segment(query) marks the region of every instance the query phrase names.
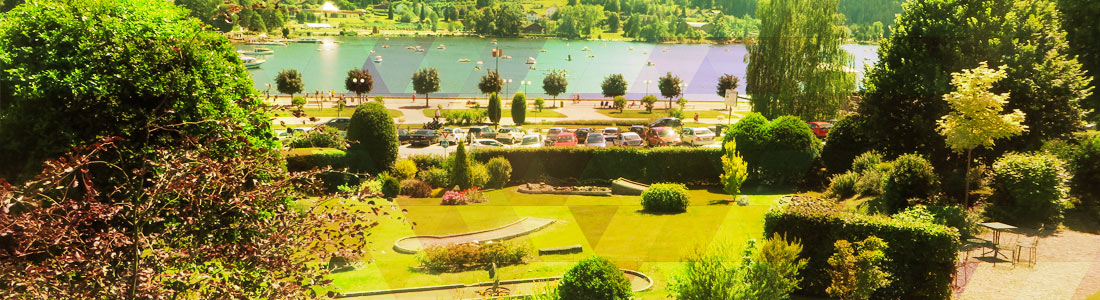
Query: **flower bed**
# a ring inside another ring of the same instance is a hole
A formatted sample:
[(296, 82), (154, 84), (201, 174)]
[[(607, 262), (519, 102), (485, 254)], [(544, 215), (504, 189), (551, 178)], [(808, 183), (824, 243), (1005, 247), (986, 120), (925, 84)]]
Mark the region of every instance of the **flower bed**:
[(479, 188), (475, 186), (464, 190), (450, 190), (444, 193), (441, 204), (444, 205), (464, 205), (472, 203), (479, 203), (486, 202), (487, 198)]
[(519, 187), (518, 191), (522, 193), (537, 194), (554, 194), (577, 195), (602, 196), (611, 196), (611, 188), (594, 186), (565, 186), (561, 187), (549, 185), (544, 183), (527, 183)]

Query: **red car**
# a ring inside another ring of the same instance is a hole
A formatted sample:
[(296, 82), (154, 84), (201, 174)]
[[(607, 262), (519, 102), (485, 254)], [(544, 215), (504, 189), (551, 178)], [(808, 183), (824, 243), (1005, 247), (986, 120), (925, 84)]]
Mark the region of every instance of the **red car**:
[(553, 146), (577, 146), (577, 139), (574, 133), (568, 132), (562, 132), (556, 136), (556, 139)]
[(813, 122), (807, 122), (809, 127), (818, 138), (825, 138), (830, 130), (833, 126), (831, 123), (822, 121), (815, 121)]
[(672, 127), (654, 127), (647, 131), (646, 140), (650, 147), (665, 146), (677, 145), (681, 143), (680, 137)]

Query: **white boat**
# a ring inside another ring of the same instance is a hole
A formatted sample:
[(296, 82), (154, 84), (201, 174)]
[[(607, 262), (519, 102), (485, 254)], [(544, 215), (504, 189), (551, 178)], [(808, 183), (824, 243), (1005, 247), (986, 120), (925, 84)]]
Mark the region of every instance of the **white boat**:
[(527, 59), (526, 64), (534, 64), (536, 63), (536, 59), (532, 57), (528, 57), (528, 61)]
[(584, 47), (583, 47), (581, 51), (591, 51), (591, 49), (586, 46)]
[(255, 48), (251, 50), (239, 50), (238, 52), (242, 54), (249, 55), (270, 55), (274, 54), (274, 51), (270, 49), (266, 48)]
[(296, 40), (296, 42), (301, 43), (322, 43), (322, 41), (320, 39), (312, 37), (303, 37)]
[(506, 59), (510, 59), (513, 57), (509, 55), (504, 55), (500, 58)]
[(390, 48), (390, 45), (384, 44), (380, 47), (383, 48)]
[(548, 52), (548, 50), (544, 49), (540, 49), (540, 52)]
[(255, 41), (251, 42), (247, 42), (246, 45), (273, 45), (286, 46), (287, 44), (282, 42), (268, 41)]
[(461, 58), (457, 61), (460, 62), (470, 62), (471, 60), (467, 58)]
[(375, 56), (374, 60), (373, 61), (377, 63), (379, 63), (383, 61), (383, 60), (382, 56)]
[(479, 64), (479, 66), (482, 65), (483, 65), (483, 61), (480, 61), (480, 60), (476, 62), (478, 66)]
[(445, 44), (441, 44), (436, 48), (439, 49), (446, 49), (446, 48)]
[(246, 68), (251, 69), (259, 68), (261, 64), (262, 64), (266, 61), (263, 59), (259, 59), (254, 57), (242, 55), (241, 54), (240, 58)]

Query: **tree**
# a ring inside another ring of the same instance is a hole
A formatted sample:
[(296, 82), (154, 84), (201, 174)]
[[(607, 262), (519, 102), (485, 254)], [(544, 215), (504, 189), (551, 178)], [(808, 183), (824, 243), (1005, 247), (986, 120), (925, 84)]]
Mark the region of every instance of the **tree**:
[(855, 75), (847, 71), (853, 60), (841, 47), (843, 35), (836, 14), (838, 0), (760, 0), (757, 5), (757, 15), (762, 24), (757, 42), (749, 45), (749, 62), (746, 75), (746, 92), (752, 96), (753, 110), (770, 119), (785, 115), (794, 115), (806, 120), (834, 119), (842, 105), (848, 101), (855, 86)]
[(563, 71), (558, 70), (554, 70), (549, 73), (543, 80), (543, 88), (545, 93), (552, 96), (555, 101), (557, 96), (566, 92), (567, 90), (568, 83)]
[(454, 156), (454, 160), (451, 164), (450, 174), (451, 178), (451, 184), (462, 189), (468, 188), (471, 186), (470, 181), (470, 163), (465, 150), (464, 141), (459, 140)]
[(501, 105), (502, 106), (500, 97), (498, 93), (492, 93), (489, 97), (488, 106), (487, 110), (490, 121), (494, 124), (498, 124), (501, 119), (502, 111)]
[(359, 99), (359, 104), (362, 104), (362, 96), (369, 93), (373, 87), (373, 79), (369, 72), (366, 70), (358, 68), (354, 68), (348, 71), (345, 81), (345, 89), (356, 94), (356, 98)]
[(719, 13), (715, 15), (715, 16), (711, 21), (712, 26), (710, 32), (711, 39), (721, 42), (727, 41), (733, 38), (733, 29), (728, 18)]
[(389, 116), (387, 109), (381, 104), (374, 102), (369, 102), (357, 107), (348, 125), (346, 138), (350, 145), (346, 153), (347, 166), (354, 171), (373, 173), (383, 172), (390, 169), (397, 160), (399, 143), (393, 118)]
[(627, 100), (622, 96), (615, 96), (614, 99), (613, 104), (614, 108), (619, 109), (621, 114), (622, 113), (627, 104)]
[(1090, 110), (1089, 119), (1093, 122), (1100, 122), (1100, 37), (1095, 33), (1100, 32), (1100, 18), (1096, 18), (1100, 13), (1100, 8), (1095, 1), (1085, 0), (1058, 0), (1057, 4), (1061, 14), (1062, 26), (1065, 30), (1069, 53), (1075, 55), (1088, 76), (1093, 78), (1090, 84), (1093, 92), (1081, 102), (1082, 109)]
[(672, 98), (677, 96), (681, 94), (682, 90), (681, 86), (682, 82), (679, 77), (671, 74), (671, 72), (667, 72), (666, 75), (659, 78), (659, 89), (662, 95), (669, 100), (668, 104), (668, 108), (671, 109), (672, 102)]
[(717, 94), (722, 97), (726, 97), (726, 90), (736, 90), (739, 86), (739, 78), (729, 74), (724, 74), (718, 78)]
[(278, 73), (275, 79), (277, 89), (280, 93), (287, 94), (293, 97), (294, 94), (300, 93), (304, 90), (304, 85), (302, 80), (301, 73), (295, 69), (284, 69)]
[(518, 92), (514, 95), (511, 107), (511, 113), (513, 121), (516, 125), (523, 125), (525, 122), (526, 108), (526, 98), (525, 94), (521, 92)]
[(414, 91), (418, 94), (425, 94), (425, 107), (429, 107), (428, 100), (429, 94), (439, 91), (440, 87), (440, 79), (437, 70), (434, 68), (422, 68), (414, 73), (412, 79)]
[(748, 168), (746, 163), (736, 151), (736, 142), (732, 140), (724, 144), (725, 153), (721, 159), (723, 171), (719, 178), (723, 185), (724, 190), (732, 196), (736, 198), (740, 191), (743, 182), (747, 179), (748, 173)]
[(610, 97), (621, 96), (625, 95), (627, 88), (627, 83), (622, 74), (611, 74), (603, 80), (601, 84), (602, 94), (606, 97)]
[(125, 140), (115, 143), (121, 150), (115, 164), (128, 170), (135, 164), (143, 163), (142, 155), (160, 147), (174, 144), (183, 135), (210, 137), (242, 134), (248, 139), (211, 141), (207, 149), (232, 157), (243, 148), (274, 147), (274, 141), (270, 136), (270, 124), (261, 99), (256, 94), (249, 75), (226, 38), (214, 31), (204, 29), (202, 23), (188, 16), (184, 10), (166, 2), (148, 0), (82, 1), (64, 2), (47, 1), (18, 7), (4, 14), (0, 23), (0, 159), (0, 176), (16, 183), (41, 170), (46, 159), (55, 158), (77, 146), (91, 144), (104, 137), (119, 136)]
[(657, 101), (656, 97), (652, 95), (645, 95), (641, 100), (645, 106), (647, 111), (647, 112), (651, 112), (654, 107), (654, 105)]
[(497, 72), (493, 70), (489, 70), (486, 75), (482, 76), (478, 86), (479, 89), (482, 93), (487, 95), (500, 92), (504, 84), (504, 81)]
[(606, 21), (608, 25), (609, 29), (608, 32), (613, 33), (615, 33), (619, 31), (620, 24), (619, 13), (610, 12), (608, 14), (607, 12), (607, 17)]
[(976, 67), (980, 61), (1006, 66), (1006, 77), (992, 86), (992, 93), (1009, 92), (1006, 109), (1018, 109), (1026, 114), (1023, 124), (1028, 126), (1028, 131), (997, 145), (989, 153), (977, 152), (978, 158), (993, 156), (1005, 151), (1024, 151), (1037, 149), (1044, 140), (1068, 136), (1079, 128), (1082, 112), (1077, 103), (1087, 95), (1087, 78), (1083, 76), (1080, 66), (1070, 55), (1053, 5), (1048, 1), (1012, 1), (978, 2), (936, 0), (910, 2), (898, 20), (898, 25), (880, 48), (879, 62), (867, 73), (858, 112), (867, 118), (867, 132), (873, 144), (889, 156), (915, 152), (923, 154), (944, 171), (962, 165), (953, 163), (945, 140), (936, 134), (939, 119), (948, 113), (949, 106), (942, 96), (951, 92), (951, 73)]
[(887, 258), (884, 252), (888, 246), (885, 241), (875, 236), (871, 236), (853, 246), (848, 240), (837, 240), (834, 245), (836, 252), (827, 260), (830, 268), (827, 272), (832, 280), (831, 285), (825, 290), (829, 295), (844, 300), (863, 300), (870, 299), (873, 292), (879, 288), (887, 286), (890, 282), (889, 278), (890, 274), (882, 270)]
[[(989, 69), (984, 61), (976, 68), (952, 74), (952, 83), (957, 91), (942, 96), (952, 110), (939, 121), (939, 133), (945, 137), (947, 145), (955, 152), (967, 152), (967, 165), (965, 178), (969, 178), (972, 149), (983, 146), (988, 147), (993, 146), (995, 140), (1021, 134), (1026, 129), (1026, 125), (1020, 125), (1026, 116), (1018, 108), (1007, 114), (1000, 114), (1009, 97), (1008, 93), (995, 94), (990, 91), (996, 82), (1006, 77), (1005, 65), (996, 70)], [(970, 180), (965, 180), (964, 202), (968, 205), (969, 184)]]
[(304, 105), (307, 104), (307, 100), (305, 97), (301, 96), (296, 96), (292, 97), (291, 103), (297, 110), (296, 115), (301, 115), (303, 112)]
[(545, 100), (541, 97), (539, 97), (535, 99), (535, 105), (539, 112), (542, 112), (543, 109), (545, 104)]

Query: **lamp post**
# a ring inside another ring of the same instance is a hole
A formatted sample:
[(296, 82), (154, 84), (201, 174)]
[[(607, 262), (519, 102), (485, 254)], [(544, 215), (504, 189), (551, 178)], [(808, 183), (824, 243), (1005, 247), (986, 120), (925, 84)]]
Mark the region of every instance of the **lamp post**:
[(508, 79), (504, 82), (506, 82), (505, 93), (508, 94), (509, 92), (509, 91), (508, 87), (513, 80), (512, 79)]
[(521, 83), (524, 87), (524, 93), (526, 97), (527, 91), (527, 86), (533, 83), (531, 82), (533, 81), (521, 81)]
[(653, 81), (649, 80), (644, 80), (644, 82), (646, 85), (646, 94), (648, 97), (649, 93), (649, 84)]

